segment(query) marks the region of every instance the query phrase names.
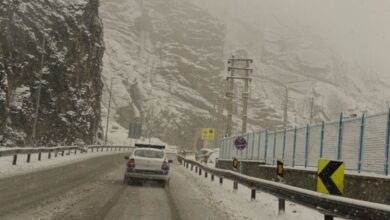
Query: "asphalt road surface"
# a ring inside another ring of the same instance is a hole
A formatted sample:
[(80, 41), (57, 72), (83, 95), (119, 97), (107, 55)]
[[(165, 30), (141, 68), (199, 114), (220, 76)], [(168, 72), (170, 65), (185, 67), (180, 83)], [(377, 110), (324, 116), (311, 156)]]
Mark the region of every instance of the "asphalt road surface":
[[(131, 185), (123, 185), (123, 175), (126, 161), (122, 158), (127, 154), (116, 154), (90, 159), (80, 162), (24, 175), (4, 179), (0, 179), (0, 219), (65, 219), (94, 219), (108, 219), (117, 220), (124, 219), (139, 220), (172, 219), (176, 220), (183, 219), (229, 219), (228, 215), (221, 210), (208, 204), (198, 196), (196, 186), (189, 184), (185, 176), (181, 174), (176, 160), (173, 165), (170, 185), (164, 189), (160, 183), (149, 182), (141, 184)], [(171, 159), (175, 159), (175, 155), (169, 155)]]

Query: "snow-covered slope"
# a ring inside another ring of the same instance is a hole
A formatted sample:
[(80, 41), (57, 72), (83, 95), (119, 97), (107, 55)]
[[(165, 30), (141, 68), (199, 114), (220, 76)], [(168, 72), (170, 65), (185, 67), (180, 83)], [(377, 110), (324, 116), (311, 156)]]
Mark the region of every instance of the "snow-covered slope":
[[(259, 5), (256, 0), (246, 1), (231, 1), (228, 9), (224, 0), (188, 0), (113, 0), (102, 2), (100, 9), (105, 28), (105, 40), (107, 48), (104, 59), (105, 95), (103, 102), (107, 108), (109, 80), (114, 76), (114, 103), (112, 107), (116, 121), (127, 129), (129, 121), (142, 120), (145, 128), (144, 133), (147, 137), (149, 132), (167, 142), (183, 146), (192, 145), (197, 128), (213, 126), (223, 131), (224, 124), (222, 113), (226, 114), (224, 97), (227, 60), (236, 51), (249, 56), (255, 60), (249, 107), (249, 129), (283, 127), (283, 109), (288, 91), (288, 126), (308, 124), (311, 117), (313, 122), (324, 120), (336, 120), (342, 110), (347, 115), (364, 111), (371, 113), (383, 111), (385, 100), (390, 100), (389, 83), (367, 74), (364, 68), (343, 61), (343, 57), (329, 40), (318, 34), (315, 28), (307, 26), (292, 18), (272, 1), (265, 1)], [(242, 107), (240, 103), (242, 85), (237, 84), (235, 91), (235, 131), (239, 132)]]

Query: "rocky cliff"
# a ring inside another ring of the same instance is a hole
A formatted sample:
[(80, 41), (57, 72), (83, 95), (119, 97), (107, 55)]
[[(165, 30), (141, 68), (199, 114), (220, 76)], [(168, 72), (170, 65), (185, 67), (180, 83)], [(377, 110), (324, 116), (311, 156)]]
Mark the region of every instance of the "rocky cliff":
[(0, 145), (15, 146), (32, 145), (33, 127), (36, 107), (38, 102), (37, 98), (40, 92), (36, 137), (36, 145), (64, 145), (78, 143), (92, 143), (100, 127), (100, 105), (102, 89), (101, 75), (102, 59), (104, 51), (103, 32), (103, 27), (98, 14), (99, 0), (71, 0), (67, 1), (57, 0), (2, 0), (0, 4)]

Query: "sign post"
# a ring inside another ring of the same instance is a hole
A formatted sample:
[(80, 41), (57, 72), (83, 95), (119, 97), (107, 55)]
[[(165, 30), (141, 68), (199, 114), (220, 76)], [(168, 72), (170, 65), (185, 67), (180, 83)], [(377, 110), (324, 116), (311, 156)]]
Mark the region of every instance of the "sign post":
[(235, 146), (237, 150), (240, 150), (240, 161), (239, 168), (241, 174), (242, 172), (242, 152), (247, 146), (247, 142), (245, 138), (240, 136), (239, 136), (235, 139), (234, 143), (234, 147)]

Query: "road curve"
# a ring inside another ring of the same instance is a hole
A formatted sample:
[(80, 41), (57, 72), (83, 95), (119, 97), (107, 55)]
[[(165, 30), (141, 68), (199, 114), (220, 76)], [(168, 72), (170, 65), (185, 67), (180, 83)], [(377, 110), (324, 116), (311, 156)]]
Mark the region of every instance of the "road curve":
[(124, 185), (122, 181), (125, 162), (123, 158), (124, 154), (115, 154), (89, 159), (84, 161), (33, 173), (4, 179), (0, 179), (0, 219), (62, 219), (66, 220), (75, 219), (101, 219), (114, 220), (127, 219), (138, 220), (171, 219), (175, 220), (186, 219), (230, 219), (225, 213), (215, 207), (211, 208), (203, 199), (199, 197), (197, 191), (202, 190), (194, 188), (180, 172), (175, 162), (172, 166), (172, 173), (170, 185), (164, 189), (160, 184), (152, 182), (134, 185)]

